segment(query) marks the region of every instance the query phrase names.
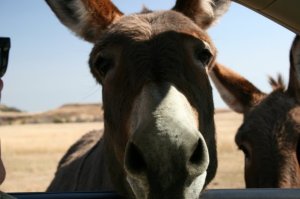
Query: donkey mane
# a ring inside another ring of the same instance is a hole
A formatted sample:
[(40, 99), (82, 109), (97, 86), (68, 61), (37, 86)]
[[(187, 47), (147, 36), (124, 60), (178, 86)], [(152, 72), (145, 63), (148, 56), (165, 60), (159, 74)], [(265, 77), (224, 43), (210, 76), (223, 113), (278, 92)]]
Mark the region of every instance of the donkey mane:
[(286, 85), (284, 80), (282, 74), (278, 74), (277, 77), (277, 79), (274, 78), (270, 76), (268, 78), (269, 83), (273, 90), (273, 91), (276, 90), (282, 90), (282, 91), (286, 90)]

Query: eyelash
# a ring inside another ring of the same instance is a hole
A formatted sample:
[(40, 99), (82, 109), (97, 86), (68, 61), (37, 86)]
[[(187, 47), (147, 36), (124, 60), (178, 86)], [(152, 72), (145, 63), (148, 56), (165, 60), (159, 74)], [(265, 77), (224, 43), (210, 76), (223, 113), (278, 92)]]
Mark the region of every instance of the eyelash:
[(197, 48), (195, 51), (195, 58), (203, 64), (203, 66), (207, 66), (211, 60), (212, 56), (211, 52), (206, 48)]
[(96, 61), (95, 60), (94, 66), (100, 74), (102, 77), (106, 77), (105, 76), (112, 67), (113, 66), (113, 62), (112, 59), (106, 58), (102, 57), (104, 56), (99, 56)]

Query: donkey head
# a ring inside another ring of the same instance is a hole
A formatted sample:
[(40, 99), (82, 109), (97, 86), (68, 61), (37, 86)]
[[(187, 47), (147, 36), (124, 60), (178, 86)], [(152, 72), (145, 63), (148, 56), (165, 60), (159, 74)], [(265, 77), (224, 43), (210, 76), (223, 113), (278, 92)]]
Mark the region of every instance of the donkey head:
[(244, 152), (245, 158), (245, 178), (246, 186), (250, 188), (253, 187), (300, 187), (300, 105), (300, 40), (298, 35), (295, 39), (290, 52), (290, 78), (288, 87), (286, 91), (280, 77), (278, 83), (270, 78), (270, 82), (274, 90), (269, 94), (263, 93), (248, 81), (244, 78), (230, 70), (218, 64), (211, 70), (210, 75), (223, 99), (234, 111), (244, 114), (244, 120), (237, 133), (235, 139), (237, 146)]
[(111, 178), (116, 189), (126, 195), (135, 198), (198, 198), (203, 187), (214, 177), (217, 165), (213, 115), (213, 106), (211, 89), (205, 67), (210, 67), (214, 62), (216, 51), (205, 30), (226, 11), (229, 4), (229, 0), (178, 0), (172, 10), (168, 11), (153, 12), (149, 11), (125, 16), (108, 0), (47, 0), (50, 6), (62, 23), (68, 27), (78, 35), (88, 41), (94, 43), (89, 62), (92, 74), (103, 87), (102, 91), (105, 127), (104, 138), (106, 145)]

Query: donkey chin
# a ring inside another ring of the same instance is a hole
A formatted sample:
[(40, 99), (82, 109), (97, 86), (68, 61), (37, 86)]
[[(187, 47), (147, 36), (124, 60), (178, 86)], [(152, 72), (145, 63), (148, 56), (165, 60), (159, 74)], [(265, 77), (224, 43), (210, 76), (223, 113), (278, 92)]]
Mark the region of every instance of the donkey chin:
[(205, 182), (206, 176), (206, 170), (204, 173), (196, 177), (192, 180), (190, 184), (186, 184), (181, 193), (176, 196), (175, 197), (173, 193), (160, 194), (162, 193), (155, 193), (157, 194), (150, 193), (149, 186), (146, 179), (138, 178), (133, 177), (135, 176), (128, 176), (127, 179), (128, 183), (130, 184), (131, 188), (134, 193), (135, 197), (139, 199), (158, 198), (154, 196), (159, 196), (159, 198), (170, 198), (170, 195), (174, 198), (198, 199), (203, 188)]

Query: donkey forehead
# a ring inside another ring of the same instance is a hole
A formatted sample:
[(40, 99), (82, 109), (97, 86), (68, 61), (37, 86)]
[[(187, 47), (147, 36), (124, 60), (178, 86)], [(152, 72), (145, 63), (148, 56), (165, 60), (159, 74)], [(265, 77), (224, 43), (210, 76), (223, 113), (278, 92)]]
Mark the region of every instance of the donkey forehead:
[(135, 41), (147, 41), (156, 36), (162, 33), (168, 32), (172, 32), (183, 33), (204, 41), (211, 46), (211, 42), (207, 34), (189, 18), (178, 12), (174, 11), (161, 11), (159, 12), (155, 12), (136, 14), (124, 16), (114, 23), (106, 30), (104, 34), (100, 36), (98, 43), (104, 43), (114, 41), (116, 37), (121, 37)]
[(245, 115), (243, 124), (240, 127), (236, 136), (236, 142), (240, 143), (245, 141), (255, 143), (263, 143), (270, 142), (270, 140), (281, 140), (289, 137), (299, 133), (291, 129), (292, 125), (297, 125), (300, 121), (300, 109), (293, 99), (289, 97), (282, 91), (278, 90), (271, 93), (265, 98), (247, 114)]

